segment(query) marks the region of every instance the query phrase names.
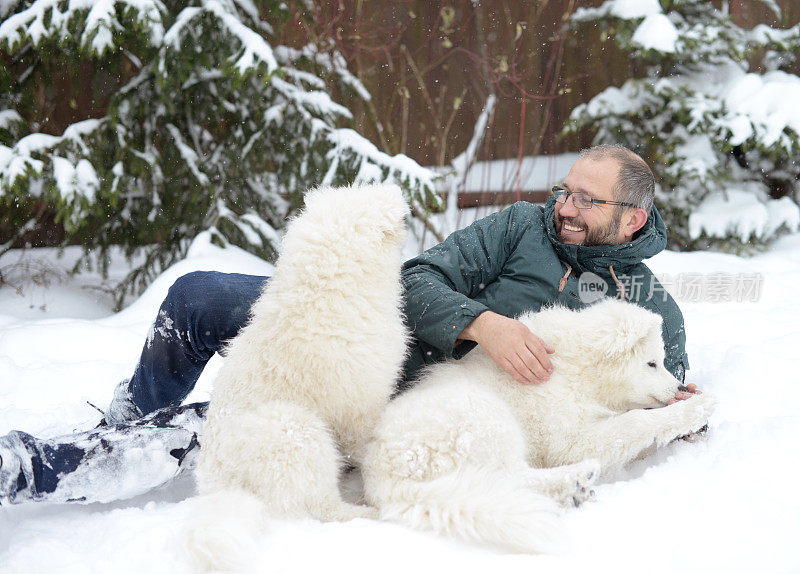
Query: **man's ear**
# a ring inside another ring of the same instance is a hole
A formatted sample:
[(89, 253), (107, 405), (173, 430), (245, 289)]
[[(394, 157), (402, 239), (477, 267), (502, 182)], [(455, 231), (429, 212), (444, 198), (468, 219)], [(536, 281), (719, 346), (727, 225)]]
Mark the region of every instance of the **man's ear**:
[(644, 209), (638, 208), (632, 209), (632, 211), (625, 215), (623, 221), (624, 233), (627, 237), (631, 237), (644, 226), (647, 220), (647, 213)]

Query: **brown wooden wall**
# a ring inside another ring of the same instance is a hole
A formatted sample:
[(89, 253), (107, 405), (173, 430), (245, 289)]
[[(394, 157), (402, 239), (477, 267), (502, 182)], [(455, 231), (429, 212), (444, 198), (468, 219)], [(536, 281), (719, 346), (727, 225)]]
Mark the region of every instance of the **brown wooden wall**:
[[(425, 165), (444, 165), (467, 147), (477, 118), (489, 93), (495, 93), (499, 99), (490, 131), (482, 150), (481, 158), (506, 158), (579, 149), (589, 144), (590, 133), (563, 142), (556, 137), (571, 110), (610, 85), (620, 85), (635, 72), (625, 55), (597, 31), (585, 27), (580, 34), (564, 32), (564, 19), (578, 7), (599, 5), (602, 0), (505, 0), (483, 1), (476, 8), (471, 0), (341, 0), (316, 9), (317, 21), (329, 23), (326, 32), (336, 39), (352, 68), (374, 96), (370, 105), (355, 106), (357, 128), (388, 153), (405, 153)], [(784, 12), (781, 22), (759, 0), (730, 0), (730, 11), (738, 23), (747, 27), (761, 22), (784, 27), (800, 21), (800, 3), (795, 0), (777, 0)]]
[[(355, 127), (387, 153), (405, 153), (426, 166), (446, 164), (465, 149), (489, 92), (499, 97), (494, 118), (480, 155), (484, 159), (515, 157), (580, 149), (589, 143), (588, 134), (562, 142), (556, 136), (572, 109), (610, 85), (618, 85), (635, 72), (611, 40), (602, 41), (600, 31), (584, 28), (581, 34), (563, 33), (565, 18), (579, 7), (599, 5), (602, 0), (484, 0), (474, 7), (472, 0), (342, 0), (314, 3), (313, 18), (305, 18), (305, 2), (288, 0), (295, 13), (277, 40), (295, 45), (332, 38), (347, 59), (350, 69), (360, 77), (374, 97), (368, 105), (349, 94), (334, 94), (337, 99), (355, 111)], [(108, 70), (96, 64), (83, 63), (79, 77), (72, 77), (58, 61), (42, 63), (35, 108), (31, 112), (34, 130), (59, 135), (73, 122), (105, 114), (109, 96), (134, 73), (130, 69)], [(776, 0), (784, 11), (781, 22), (758, 0), (730, 0), (730, 10), (737, 22), (748, 27), (760, 22), (786, 27), (800, 21), (800, 1)]]

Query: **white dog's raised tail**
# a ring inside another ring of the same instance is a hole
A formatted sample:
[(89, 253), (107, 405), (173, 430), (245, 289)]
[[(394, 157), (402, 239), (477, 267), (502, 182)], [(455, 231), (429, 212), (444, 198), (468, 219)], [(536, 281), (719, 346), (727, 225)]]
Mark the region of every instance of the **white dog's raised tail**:
[(258, 548), (258, 542), (263, 534), (266, 518), (263, 505), (256, 496), (238, 489), (229, 489), (201, 496), (196, 500), (187, 520), (187, 526), (183, 531), (183, 550), (186, 558), (196, 572), (238, 571), (251, 562)]
[(536, 553), (553, 553), (563, 546), (563, 530), (558, 519), (559, 509), (555, 502), (525, 486), (521, 478), (506, 472), (472, 468), (464, 468), (430, 481), (410, 482), (402, 485), (403, 494), (394, 493), (391, 502), (381, 505), (381, 518), (402, 523), (408, 526), (473, 543), (483, 544), (513, 552)]

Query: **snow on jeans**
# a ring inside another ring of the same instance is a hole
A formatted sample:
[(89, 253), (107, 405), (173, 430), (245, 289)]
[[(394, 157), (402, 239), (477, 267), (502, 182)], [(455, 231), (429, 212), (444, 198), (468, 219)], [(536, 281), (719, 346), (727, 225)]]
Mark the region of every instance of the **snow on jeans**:
[(125, 422), (164, 407), (180, 405), (192, 389), (206, 364), (247, 322), (250, 309), (260, 294), (268, 278), (264, 277), (214, 272), (193, 272), (178, 279), (170, 289), (152, 326), (139, 361), (126, 390), (121, 384), (109, 411), (126, 410), (117, 405), (127, 392), (131, 407), (137, 411), (133, 415), (118, 419), (111, 417), (110, 423)]
[[(17, 476), (5, 476), (0, 483), (0, 502), (22, 502), (26, 500), (101, 502), (138, 495), (162, 484), (194, 464), (201, 427), (207, 403), (179, 406), (193, 388), (205, 365), (247, 323), (250, 308), (261, 292), (268, 277), (214, 272), (193, 272), (178, 279), (170, 289), (152, 326), (133, 376), (119, 385), (106, 415), (108, 425), (87, 432), (43, 440), (15, 430), (0, 439), (0, 453), (6, 462), (14, 452), (22, 462)], [(0, 475), (9, 471), (9, 464), (5, 463)]]

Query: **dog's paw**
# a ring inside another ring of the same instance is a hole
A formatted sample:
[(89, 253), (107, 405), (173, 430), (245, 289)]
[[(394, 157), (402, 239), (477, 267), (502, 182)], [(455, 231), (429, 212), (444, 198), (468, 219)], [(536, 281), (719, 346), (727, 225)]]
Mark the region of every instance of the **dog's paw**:
[(675, 403), (666, 408), (664, 412), (669, 411), (669, 423), (660, 437), (659, 444), (665, 444), (677, 438), (695, 433), (707, 425), (708, 420), (714, 411), (716, 400), (709, 395), (699, 394)]
[(600, 465), (598, 460), (590, 459), (577, 464), (574, 475), (574, 483), (575, 491), (572, 496), (571, 501), (574, 507), (578, 507), (583, 503), (595, 499), (595, 492), (592, 486), (600, 475)]
[(576, 507), (595, 498), (595, 493), (592, 486), (599, 476), (600, 472), (600, 463), (592, 458), (578, 463), (565, 466), (538, 470), (538, 489), (563, 506), (572, 506)]

